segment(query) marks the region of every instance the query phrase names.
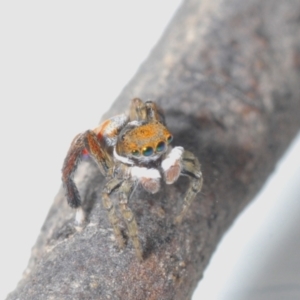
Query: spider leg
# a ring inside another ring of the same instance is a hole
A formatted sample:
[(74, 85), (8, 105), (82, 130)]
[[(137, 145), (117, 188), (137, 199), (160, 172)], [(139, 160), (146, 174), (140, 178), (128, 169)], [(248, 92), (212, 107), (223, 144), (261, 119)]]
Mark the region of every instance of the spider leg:
[(143, 257), (142, 249), (138, 237), (138, 227), (133, 213), (129, 207), (128, 205), (128, 201), (133, 190), (133, 188), (135, 184), (135, 182), (131, 180), (125, 180), (122, 184), (119, 189), (119, 194), (120, 204), (119, 202), (120, 211), (127, 225), (128, 230), (128, 234), (133, 243), (136, 253), (137, 256), (140, 261), (142, 261)]
[(180, 213), (175, 219), (175, 223), (180, 223), (185, 215), (189, 207), (195, 198), (198, 192), (199, 193), (200, 192), (203, 184), (203, 179), (199, 161), (198, 160), (193, 153), (190, 152), (185, 150), (182, 155), (181, 161), (182, 167), (181, 173), (182, 175), (186, 175), (189, 177), (190, 181), (189, 187), (186, 193), (182, 209)]
[(107, 211), (109, 220), (113, 228), (114, 234), (118, 244), (119, 244), (120, 248), (124, 248), (124, 239), (121, 232), (119, 224), (119, 220), (116, 215), (115, 208), (109, 196), (114, 190), (116, 190), (122, 183), (124, 181), (116, 178), (114, 178), (109, 181), (108, 182), (105, 186), (102, 193), (102, 202), (104, 207)]
[(161, 107), (156, 104), (155, 102), (151, 101), (146, 101), (145, 104), (147, 112), (147, 120), (150, 121), (158, 121), (163, 124), (166, 125), (164, 113)]
[(137, 120), (154, 121), (158, 121), (161, 123), (165, 125), (165, 119), (164, 114), (162, 110), (155, 102), (151, 101), (147, 101), (144, 103), (141, 99), (137, 98), (135, 98), (131, 101), (129, 113), (129, 117), (130, 121)]
[(131, 100), (129, 112), (129, 117), (130, 121), (139, 120), (147, 120), (147, 112), (146, 107), (144, 103), (141, 99), (137, 98), (135, 98)]
[(62, 177), (63, 185), (65, 189), (68, 203), (72, 208), (77, 208), (76, 221), (77, 225), (81, 226), (85, 219), (85, 214), (81, 207), (81, 201), (79, 192), (74, 181), (74, 174), (76, 170), (81, 159), (83, 149), (86, 149), (90, 155), (97, 163), (102, 174), (106, 174), (108, 167), (109, 162), (106, 154), (100, 145), (98, 141), (97, 136), (93, 131), (89, 130), (84, 133), (80, 134), (76, 136), (71, 144), (70, 148), (64, 161), (62, 172)]
[(81, 202), (79, 193), (77, 188), (74, 182), (73, 177), (81, 158), (81, 154), (84, 148), (84, 139), (82, 134), (78, 134), (74, 139), (71, 144), (70, 148), (64, 161), (62, 172), (62, 177), (63, 185), (65, 189), (68, 203), (72, 208), (77, 208), (81, 206)]
[(85, 147), (88, 152), (98, 166), (102, 174), (105, 176), (107, 172), (111, 165), (111, 161), (103, 148), (100, 143), (98, 137), (92, 130), (88, 130), (83, 134), (84, 136)]

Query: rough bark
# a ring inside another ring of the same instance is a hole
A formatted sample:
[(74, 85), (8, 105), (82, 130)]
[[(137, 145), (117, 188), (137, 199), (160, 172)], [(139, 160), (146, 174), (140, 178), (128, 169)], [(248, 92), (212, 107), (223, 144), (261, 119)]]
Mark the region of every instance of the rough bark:
[(183, 195), (187, 187), (187, 178), (182, 178), (172, 186), (163, 186), (162, 190), (154, 196), (138, 189), (130, 200), (130, 205), (136, 216), (145, 257), (142, 263), (138, 261), (130, 240), (123, 251), (119, 251), (113, 239), (112, 230), (100, 200), (100, 193), (105, 180), (92, 161), (83, 162), (77, 173), (77, 181), (89, 215), (89, 225), (81, 232), (75, 232), (73, 225), (74, 213), (67, 205), (62, 188), (57, 195), (34, 248), (28, 268), (15, 291), (9, 295), (7, 299), (180, 299), (189, 299), (221, 237), (239, 213), (259, 191), (278, 160), (300, 128), (300, 1), (250, 0), (189, 0), (184, 3), (151, 55), (116, 101), (108, 115), (113, 115), (123, 111), (133, 97), (155, 100), (164, 108), (169, 128), (174, 134), (174, 145), (180, 145), (196, 154), (202, 165), (204, 180), (203, 192), (196, 198), (182, 225), (174, 225), (173, 220), (181, 207)]

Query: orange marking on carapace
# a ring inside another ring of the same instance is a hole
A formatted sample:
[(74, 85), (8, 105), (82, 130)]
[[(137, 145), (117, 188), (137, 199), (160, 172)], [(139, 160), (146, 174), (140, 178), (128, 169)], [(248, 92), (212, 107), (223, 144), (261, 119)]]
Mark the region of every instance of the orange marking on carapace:
[(170, 134), (169, 132), (162, 124), (158, 123), (148, 123), (133, 130), (128, 134), (131, 138), (139, 140), (157, 139), (161, 139), (162, 136), (166, 137), (166, 136)]
[(154, 125), (156, 124), (147, 124), (141, 127), (134, 130), (134, 136), (139, 139), (148, 139), (156, 135), (157, 131), (157, 126)]
[(117, 149), (118, 153), (122, 155), (126, 155), (131, 152), (135, 150), (142, 151), (144, 147), (151, 147), (155, 149), (158, 143), (162, 141), (167, 143), (167, 139), (170, 133), (166, 127), (162, 124), (158, 122), (152, 122), (147, 124), (146, 124), (139, 127), (135, 128), (126, 134), (124, 140), (118, 142)]

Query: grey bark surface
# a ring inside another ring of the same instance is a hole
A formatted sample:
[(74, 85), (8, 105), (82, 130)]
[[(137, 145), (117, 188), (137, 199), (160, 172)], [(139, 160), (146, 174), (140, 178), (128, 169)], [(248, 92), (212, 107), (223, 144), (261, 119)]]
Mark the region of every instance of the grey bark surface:
[(144, 253), (144, 261), (139, 263), (130, 240), (124, 250), (118, 251), (106, 213), (102, 206), (100, 196), (105, 180), (92, 161), (82, 162), (75, 177), (86, 209), (89, 213), (89, 225), (79, 233), (73, 227), (74, 211), (67, 205), (62, 188), (58, 193), (32, 252), (32, 257), (21, 281), (7, 299), (123, 299), (176, 299), (181, 300), (190, 298), (220, 239), (239, 213), (259, 191), (280, 157), (300, 128), (300, 1), (251, 0), (247, 1), (231, 0), (192, 0), (184, 2), (158, 44), (132, 80), (125, 88), (106, 116), (111, 116), (124, 111), (133, 97), (157, 101), (164, 110), (168, 126), (174, 136), (174, 145), (179, 145), (192, 152), (200, 159), (204, 178), (204, 186), (181, 225), (174, 225), (173, 221), (180, 209), (188, 181), (183, 176), (172, 186), (164, 186), (158, 194), (151, 195), (137, 188), (130, 201), (130, 206), (136, 217), (139, 228), (139, 235)]

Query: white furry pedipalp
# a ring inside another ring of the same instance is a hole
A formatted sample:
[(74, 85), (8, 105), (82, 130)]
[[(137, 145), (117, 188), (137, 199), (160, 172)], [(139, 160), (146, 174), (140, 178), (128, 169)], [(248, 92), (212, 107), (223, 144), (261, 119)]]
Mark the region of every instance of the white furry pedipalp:
[(158, 170), (153, 168), (147, 169), (149, 168), (135, 166), (130, 169), (130, 173), (133, 179), (136, 179), (142, 185), (145, 190), (153, 194), (159, 191), (160, 187), (160, 180), (161, 176)]
[(155, 179), (160, 179), (161, 177), (161, 176), (158, 170), (153, 168), (147, 169), (149, 168), (135, 166), (131, 168), (130, 171), (131, 176), (136, 179), (144, 178)]
[(164, 171), (166, 171), (170, 169), (177, 161), (181, 159), (184, 149), (183, 147), (179, 146), (175, 147), (174, 147), (170, 152), (167, 157), (163, 160), (161, 165)]

